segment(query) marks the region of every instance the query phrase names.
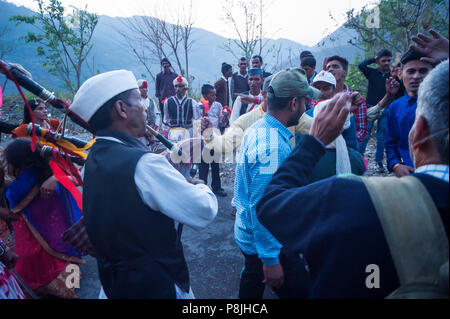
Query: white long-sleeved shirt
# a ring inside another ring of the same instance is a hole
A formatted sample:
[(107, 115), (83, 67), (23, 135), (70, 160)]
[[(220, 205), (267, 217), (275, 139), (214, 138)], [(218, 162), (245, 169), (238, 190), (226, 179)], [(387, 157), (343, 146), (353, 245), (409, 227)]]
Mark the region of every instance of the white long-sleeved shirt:
[[(235, 120), (241, 116), (240, 111), (241, 111), (242, 103), (241, 98), (239, 95), (234, 102), (233, 105), (232, 112), (229, 123), (232, 124)], [(254, 108), (258, 106), (257, 105), (256, 103), (254, 104), (249, 104), (247, 105), (247, 109), (245, 113), (249, 112), (252, 107)], [(251, 94), (248, 95), (251, 97), (259, 97), (261, 100), (262, 96), (260, 93), (258, 96), (254, 96)]]
[[(183, 175), (170, 165), (170, 164), (164, 156), (157, 154), (147, 153), (140, 158), (136, 167), (134, 179), (139, 195), (145, 204), (152, 209), (160, 212), (177, 222), (191, 227), (196, 230), (200, 230), (204, 228), (213, 221), (217, 214), (218, 210), (218, 204), (217, 199), (209, 187), (203, 184), (194, 185), (187, 182)], [(106, 139), (120, 143), (123, 143), (119, 140), (111, 137), (97, 137), (97, 139)]]

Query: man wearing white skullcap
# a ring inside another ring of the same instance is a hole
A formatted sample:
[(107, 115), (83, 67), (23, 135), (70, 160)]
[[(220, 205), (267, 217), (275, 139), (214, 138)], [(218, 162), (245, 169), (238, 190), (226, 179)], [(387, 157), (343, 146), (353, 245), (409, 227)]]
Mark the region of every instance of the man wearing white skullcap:
[(188, 225), (197, 230), (204, 228), (214, 219), (217, 213), (217, 199), (207, 186), (189, 184), (183, 176), (169, 164), (165, 157), (151, 153), (137, 138), (146, 134), (146, 109), (142, 103), (136, 79), (130, 71), (120, 70), (100, 74), (89, 79), (82, 85), (76, 94), (70, 110), (87, 129), (96, 134), (96, 142), (92, 147), (85, 165), (83, 197), (84, 215), (87, 232), (97, 256), (99, 274), (102, 285), (108, 298), (131, 298), (135, 299), (152, 298), (194, 298), (190, 287), (188, 270), (182, 249), (180, 228), (175, 228), (175, 223)]
[(193, 136), (193, 121), (201, 117), (198, 107), (198, 102), (186, 96), (186, 93), (188, 89), (188, 82), (183, 76), (178, 76), (172, 81), (175, 88), (175, 95), (168, 98), (164, 103), (163, 133), (168, 139), (174, 142), (179, 142), (180, 140), (184, 140)]

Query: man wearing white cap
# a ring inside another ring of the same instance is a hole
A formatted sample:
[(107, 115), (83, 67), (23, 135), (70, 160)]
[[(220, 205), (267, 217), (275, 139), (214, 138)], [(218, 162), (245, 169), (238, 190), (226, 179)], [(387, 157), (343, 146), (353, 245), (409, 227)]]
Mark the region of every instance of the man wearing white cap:
[(217, 215), (217, 199), (207, 186), (189, 184), (183, 176), (171, 166), (163, 156), (151, 153), (137, 138), (145, 135), (146, 110), (141, 102), (137, 82), (132, 73), (125, 70), (118, 70), (97, 75), (87, 80), (77, 92), (70, 110), (76, 117), (78, 122), (97, 136), (96, 142), (92, 148), (85, 165), (83, 197), (83, 207), (86, 229), (97, 256), (100, 280), (108, 298), (194, 298), (190, 287), (188, 269), (184, 258), (180, 228), (175, 224), (185, 224), (199, 230), (207, 226)]
[(321, 91), (322, 95), (320, 100), (314, 100), (311, 106), (314, 107), (321, 101), (331, 99), (334, 95), (334, 91), (336, 87), (336, 80), (334, 76), (329, 72), (322, 70), (315, 76), (312, 82), (312, 86)]
[(164, 103), (163, 135), (164, 135), (170, 140), (176, 142), (189, 138), (193, 136), (193, 120), (194, 120), (200, 117), (197, 106), (199, 104), (191, 98), (187, 97), (186, 94), (188, 87), (188, 82), (183, 76), (178, 76), (172, 81), (175, 88), (175, 96), (169, 97)]

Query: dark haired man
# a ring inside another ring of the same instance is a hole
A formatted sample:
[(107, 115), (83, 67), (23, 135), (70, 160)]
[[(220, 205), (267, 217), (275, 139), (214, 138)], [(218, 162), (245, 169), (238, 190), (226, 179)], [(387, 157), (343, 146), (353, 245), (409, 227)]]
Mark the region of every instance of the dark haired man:
[(237, 94), (249, 91), (248, 80), (248, 71), (247, 73), (248, 64), (247, 60), (245, 57), (241, 57), (238, 62), (239, 71), (232, 74), (230, 89), (231, 93), (232, 100), (233, 104), (237, 97)]
[(401, 59), (402, 66), (401, 75), (406, 92), (404, 96), (391, 103), (387, 110), (387, 124), (386, 143), (385, 143), (387, 158), (387, 163), (389, 171), (394, 173), (398, 178), (409, 174), (414, 171), (413, 162), (410, 156), (410, 151), (408, 145), (408, 134), (414, 122), (417, 105), (417, 94), (420, 85), (425, 78), (432, 69), (432, 65), (422, 61), (423, 55), (412, 50), (405, 53)]
[(176, 228), (176, 223), (188, 225), (198, 230), (207, 226), (217, 215), (217, 199), (206, 185), (190, 185), (183, 176), (171, 166), (164, 156), (150, 153), (137, 138), (143, 136), (146, 130), (146, 110), (142, 104), (136, 79), (130, 71), (119, 70), (99, 74), (87, 80), (76, 93), (70, 110), (88, 130), (96, 134), (96, 142), (91, 149), (85, 165), (83, 197), (83, 210), (87, 233), (96, 253), (100, 280), (108, 298), (128, 299), (163, 298), (194, 298), (190, 287), (188, 270), (183, 252), (180, 227)]
[[(333, 56), (331, 57), (326, 57), (324, 60), (324, 64), (326, 67), (326, 71), (332, 73), (336, 80), (336, 93), (344, 92), (345, 93), (350, 94), (350, 91), (348, 87), (344, 82), (346, 77), (348, 73), (348, 67), (349, 63), (345, 58), (338, 56)], [(357, 108), (353, 115), (354, 120), (356, 125), (356, 133), (357, 141), (361, 142), (367, 134), (367, 108), (364, 99), (362, 99), (363, 102), (359, 108)]]
[[(358, 67), (367, 79), (368, 81), (368, 87), (366, 99), (367, 108), (370, 108), (376, 105), (382, 99), (386, 92), (385, 88), (386, 80), (391, 77), (390, 71), (392, 56), (392, 54), (389, 50), (383, 49), (373, 58), (368, 59), (360, 63)], [(386, 113), (383, 111), (377, 123), (377, 127), (376, 138), (377, 142), (375, 160), (378, 166), (378, 170), (380, 173), (384, 172), (383, 160), (384, 158), (384, 142), (387, 123)], [(368, 125), (368, 133), (364, 139), (359, 145), (359, 152), (364, 156), (367, 144), (370, 138), (374, 122), (370, 122)], [(374, 63), (378, 64), (378, 68), (372, 68), (368, 66)]]
[(222, 75), (220, 79), (214, 84), (214, 87), (216, 91), (216, 98), (217, 102), (221, 103), (222, 106), (226, 106), (229, 107), (230, 105), (230, 89), (229, 80), (233, 73), (232, 70), (232, 66), (226, 63), (222, 63), (221, 71)]
[(305, 71), (309, 84), (312, 84), (313, 81), (315, 76), (317, 75), (316, 68), (316, 59), (313, 57), (305, 57), (301, 62), (301, 68)]
[(256, 98), (257, 101), (251, 104), (247, 104), (242, 101), (239, 95), (233, 104), (232, 112), (230, 119), (230, 125), (240, 116), (254, 109), (261, 102), (263, 98), (261, 94), (261, 87), (264, 82), (263, 75), (263, 69), (250, 69), (249, 71), (248, 84), (250, 88), (249, 92), (244, 92), (242, 94), (251, 98)]
[(173, 81), (177, 76), (177, 74), (171, 70), (171, 62), (166, 58), (161, 59), (161, 66), (163, 69), (161, 72), (157, 74), (156, 78), (155, 87), (155, 95), (159, 101), (159, 108), (161, 111), (161, 118), (164, 118), (164, 107), (163, 107), (165, 99), (174, 95), (175, 95), (175, 89), (173, 85)]
[[(259, 55), (254, 55), (251, 60), (252, 68), (258, 69), (262, 69), (263, 61), (262, 57)], [(268, 77), (272, 74), (263, 70), (263, 80), (267, 77)], [(262, 86), (262, 83), (261, 84)]]
[[(403, 178), (387, 177), (370, 177), (362, 179), (355, 177), (339, 176), (308, 184), (308, 180), (325, 152), (324, 145), (341, 133), (343, 118), (347, 115), (345, 96), (333, 98), (335, 103), (314, 122), (311, 132), (283, 163), (271, 180), (257, 206), (257, 219), (284, 245), (292, 251), (302, 253), (308, 263), (311, 282), (311, 287), (308, 298), (340, 299), (345, 298), (385, 298), (401, 285), (404, 292), (390, 298), (448, 298), (448, 254), (449, 212), (449, 142), (448, 138), (449, 94), (449, 64), (447, 60), (436, 67), (420, 86), (415, 124), (409, 133), (409, 145), (414, 158), (415, 174)], [(424, 50), (435, 50), (428, 42), (423, 42)], [(445, 42), (443, 52), (432, 57), (441, 59), (445, 52)], [(446, 49), (448, 59), (448, 39)]]
[(197, 107), (198, 102), (186, 95), (189, 85), (187, 79), (181, 76), (179, 76), (172, 81), (176, 92), (174, 96), (167, 98), (164, 104), (163, 134), (165, 136), (170, 140), (174, 142), (178, 142), (193, 137), (193, 121), (199, 118)]
[(310, 51), (306, 50), (304, 52), (303, 50), (300, 54), (300, 63), (306, 58), (310, 57), (314, 57), (312, 53)]
[(263, 295), (265, 284), (271, 286), (280, 298), (300, 298), (305, 297), (308, 290), (307, 278), (303, 262), (298, 255), (292, 255), (284, 251), (278, 241), (257, 220), (255, 207), (266, 186), (277, 169), (291, 152), (292, 148), (290, 140), (293, 135), (288, 128), (298, 123), (300, 117), (305, 111), (305, 98), (319, 99), (320, 95), (319, 90), (309, 87), (306, 77), (299, 68), (281, 71), (274, 75), (270, 83), (267, 96), (267, 113), (257, 122), (247, 129), (244, 136), (236, 169), (235, 192), (235, 202), (237, 210), (235, 225), (235, 239), (245, 258), (245, 265), (241, 275), (239, 298), (246, 299), (261, 299)]

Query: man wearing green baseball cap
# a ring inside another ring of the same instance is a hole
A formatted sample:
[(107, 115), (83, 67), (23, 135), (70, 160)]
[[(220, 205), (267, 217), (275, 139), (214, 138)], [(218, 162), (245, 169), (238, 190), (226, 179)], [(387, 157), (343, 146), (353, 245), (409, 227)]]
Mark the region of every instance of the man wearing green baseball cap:
[(305, 98), (320, 99), (321, 92), (309, 86), (304, 70), (297, 68), (282, 70), (274, 75), (270, 83), (267, 96), (267, 113), (247, 130), (244, 136), (236, 169), (236, 176), (234, 193), (237, 212), (234, 229), (236, 242), (244, 255), (245, 263), (241, 276), (239, 298), (244, 299), (262, 299), (264, 291), (265, 284), (269, 285), (280, 298), (301, 298), (306, 296), (308, 292), (308, 281), (304, 262), (298, 255), (292, 256), (285, 252), (282, 246), (256, 218), (256, 205), (275, 171), (290, 154), (292, 150), (290, 141), (292, 134), (287, 128), (297, 124), (300, 117), (305, 111)]

